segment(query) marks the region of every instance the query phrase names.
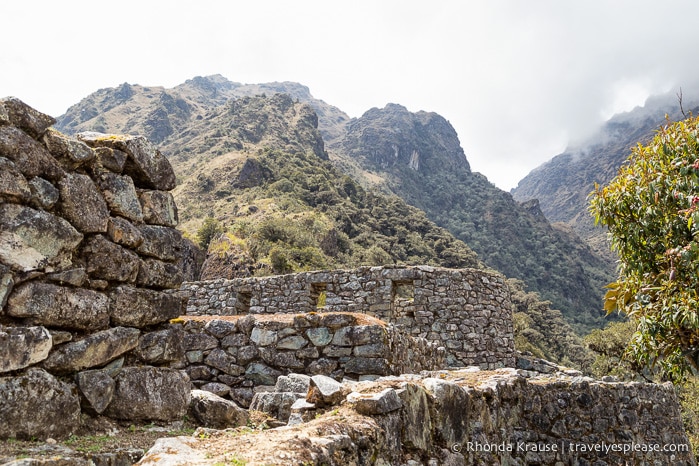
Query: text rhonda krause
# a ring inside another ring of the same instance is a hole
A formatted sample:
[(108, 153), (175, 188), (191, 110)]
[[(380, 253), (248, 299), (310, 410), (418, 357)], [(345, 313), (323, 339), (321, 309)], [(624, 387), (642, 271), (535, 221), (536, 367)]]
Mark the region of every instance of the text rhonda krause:
[(575, 452), (579, 453), (590, 452), (610, 453), (615, 452), (626, 454), (634, 452), (670, 452), (690, 452), (690, 447), (686, 444), (628, 443), (581, 443), (565, 442), (557, 443), (525, 442), (507, 443), (509, 442), (493, 443), (468, 442), (464, 444), (453, 444), (451, 449), (455, 452), (557, 452)]

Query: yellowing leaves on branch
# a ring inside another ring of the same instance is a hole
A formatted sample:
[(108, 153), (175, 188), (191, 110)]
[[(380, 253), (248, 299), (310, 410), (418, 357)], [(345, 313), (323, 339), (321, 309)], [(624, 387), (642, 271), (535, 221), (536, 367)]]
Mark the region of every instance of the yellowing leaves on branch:
[(637, 326), (628, 352), (641, 364), (659, 364), (671, 378), (679, 378), (690, 368), (697, 370), (699, 366), (699, 238), (699, 118), (691, 117), (682, 121), (665, 125), (649, 144), (636, 146), (616, 177), (605, 187), (596, 186), (590, 196), (591, 204), (590, 209), (598, 223), (606, 225), (610, 233), (612, 248), (618, 253), (620, 261), (618, 281), (608, 285), (604, 308), (609, 312), (617, 310), (628, 315)]

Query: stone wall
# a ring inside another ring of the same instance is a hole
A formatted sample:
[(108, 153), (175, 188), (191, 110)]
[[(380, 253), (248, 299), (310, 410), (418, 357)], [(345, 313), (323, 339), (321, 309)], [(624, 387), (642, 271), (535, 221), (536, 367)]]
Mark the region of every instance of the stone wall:
[[(679, 406), (672, 386), (641, 383), (607, 383), (580, 376), (571, 376), (560, 373), (544, 375), (508, 368), (495, 371), (468, 370), (443, 371), (398, 377), (387, 377), (374, 382), (346, 383), (333, 389), (333, 397), (324, 398), (322, 408), (315, 389), (309, 390), (305, 400), (300, 400), (290, 407), (290, 427), (234, 436), (224, 433), (214, 438), (195, 438), (161, 439), (140, 463), (145, 465), (185, 458), (189, 464), (206, 464), (233, 459), (246, 464), (373, 465), (594, 465), (598, 466), (635, 465), (696, 465), (680, 416)], [(300, 383), (303, 379), (298, 377), (287, 382)]]
[(230, 315), (323, 312), (356, 312), (365, 313), (392, 324), (410, 335), (424, 338), (446, 348), (448, 364), (456, 366), (478, 365), (483, 368), (494, 368), (514, 365), (514, 345), (509, 292), (501, 275), (472, 269), (446, 269), (427, 266), (397, 266), (393, 267), (364, 267), (353, 270), (312, 272), (270, 277), (194, 282), (185, 282), (181, 289), (189, 295), (187, 315)]
[(311, 313), (291, 315), (251, 315), (236, 317), (182, 317), (187, 364), (186, 370), (194, 385), (232, 399), (247, 408), (258, 386), (274, 386), (278, 377), (292, 372), (312, 375), (323, 374), (341, 381), (345, 376), (356, 380), (373, 376), (396, 375), (444, 368), (444, 349), (423, 339), (408, 336), (382, 321), (362, 314), (340, 313)]
[(180, 418), (187, 408), (190, 383), (185, 373), (166, 366), (183, 357), (182, 337), (166, 322), (184, 312), (184, 298), (164, 290), (177, 289), (189, 269), (186, 260), (192, 247), (175, 228), (178, 213), (170, 191), (175, 185), (175, 175), (168, 161), (145, 138), (82, 133), (76, 140), (52, 129), (53, 118), (40, 113), (14, 98), (0, 99), (0, 437), (63, 437), (77, 428), (81, 411), (105, 414), (115, 418), (165, 420)]

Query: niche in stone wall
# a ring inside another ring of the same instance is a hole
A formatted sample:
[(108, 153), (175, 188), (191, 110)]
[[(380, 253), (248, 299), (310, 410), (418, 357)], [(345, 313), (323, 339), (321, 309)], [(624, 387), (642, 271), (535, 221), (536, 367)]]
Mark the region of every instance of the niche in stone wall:
[(414, 318), (414, 300), (415, 288), (412, 280), (406, 280), (402, 281), (398, 280), (393, 280), (391, 290), (391, 305), (394, 318), (407, 317)]
[(310, 307), (311, 311), (325, 308), (326, 304), (327, 292), (327, 283), (312, 283), (310, 290)]
[(250, 304), (252, 293), (247, 290), (240, 290), (236, 292), (236, 300), (235, 307), (236, 315), (242, 315), (249, 314), (250, 308)]

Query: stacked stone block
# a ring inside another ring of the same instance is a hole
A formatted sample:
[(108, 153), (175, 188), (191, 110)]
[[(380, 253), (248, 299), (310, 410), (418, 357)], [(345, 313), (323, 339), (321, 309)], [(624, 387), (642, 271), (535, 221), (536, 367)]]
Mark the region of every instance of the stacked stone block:
[(184, 278), (180, 261), (187, 246), (176, 229), (177, 211), (170, 191), (175, 185), (175, 175), (167, 159), (144, 138), (90, 133), (71, 138), (51, 128), (54, 119), (31, 108), (16, 98), (0, 99), (0, 437), (65, 437), (77, 428), (81, 411), (126, 419), (171, 420), (185, 413), (189, 394), (189, 381), (185, 373), (168, 367), (184, 357), (180, 327), (170, 327), (167, 322), (184, 311), (185, 298), (166, 290), (177, 289)]
[(447, 269), (428, 266), (388, 266), (384, 267), (362, 267), (354, 270), (311, 272), (269, 277), (193, 282), (185, 282), (181, 289), (189, 295), (187, 315), (230, 315), (323, 312), (356, 312), (368, 314), (390, 323), (411, 336), (424, 338), (447, 349), (447, 364), (454, 366), (477, 365), (485, 369), (514, 366), (514, 343), (509, 292), (501, 275), (474, 269)]
[(247, 408), (255, 392), (265, 386), (274, 386), (279, 376), (294, 373), (331, 376), (339, 381), (346, 377), (354, 380), (440, 369), (444, 366), (444, 349), (424, 339), (411, 337), (382, 321), (362, 314), (342, 313), (310, 313), (290, 315), (252, 315), (236, 317), (182, 317), (187, 364), (186, 370), (195, 386), (232, 399)]

